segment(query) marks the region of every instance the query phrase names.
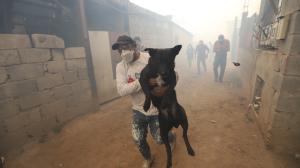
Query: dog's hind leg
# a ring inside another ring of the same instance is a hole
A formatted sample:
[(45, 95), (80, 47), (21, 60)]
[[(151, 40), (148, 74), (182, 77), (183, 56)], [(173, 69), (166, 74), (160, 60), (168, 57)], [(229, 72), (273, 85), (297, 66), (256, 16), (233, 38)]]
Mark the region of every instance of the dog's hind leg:
[(159, 120), (160, 122), (159, 121), (160, 127), (160, 132), (162, 140), (165, 145), (167, 156), (167, 168), (171, 168), (172, 166), (172, 156), (171, 147), (169, 142), (168, 133), (170, 131), (171, 127), (167, 122), (160, 118)]
[(182, 111), (180, 111), (181, 115), (181, 122), (180, 124), (183, 129), (183, 137), (187, 150), (189, 155), (194, 156), (195, 156), (195, 153), (190, 144), (188, 138), (187, 134), (188, 128), (188, 122), (187, 117), (184, 111), (183, 106), (182, 108), (179, 104), (180, 108), (178, 109)]

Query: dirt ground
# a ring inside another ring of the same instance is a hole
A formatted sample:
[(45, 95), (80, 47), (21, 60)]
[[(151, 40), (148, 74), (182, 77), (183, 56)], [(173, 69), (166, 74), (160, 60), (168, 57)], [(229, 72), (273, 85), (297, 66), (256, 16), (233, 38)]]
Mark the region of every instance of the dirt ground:
[[(246, 116), (248, 103), (247, 99), (242, 96), (239, 89), (234, 86), (230, 80), (233, 79), (237, 68), (226, 71), (225, 82), (222, 84), (213, 82), (212, 72), (205, 73), (200, 76), (196, 75), (195, 68), (192, 70), (183, 69), (179, 71), (180, 78), (177, 88), (177, 95), (180, 102), (186, 109), (190, 125), (189, 132), (190, 141), (196, 153), (195, 157), (188, 156), (186, 150), (181, 134), (182, 132), (181, 128), (176, 130), (177, 134), (177, 141), (173, 159), (173, 168), (296, 168), (300, 166), (291, 160), (272, 154), (272, 151), (266, 149), (263, 140), (254, 120), (250, 119)], [(13, 157), (9, 157), (7, 167), (12, 168), (122, 168), (140, 168), (142, 163), (142, 158), (134, 144), (131, 135), (131, 120), (132, 114), (130, 108), (130, 97), (125, 97), (101, 106), (99, 111), (94, 113), (83, 116), (73, 120), (64, 127), (61, 132), (49, 137), (46, 142), (28, 145), (23, 152)], [(166, 166), (166, 155), (164, 146), (155, 144), (149, 134), (148, 140), (155, 158), (153, 168), (161, 168)]]

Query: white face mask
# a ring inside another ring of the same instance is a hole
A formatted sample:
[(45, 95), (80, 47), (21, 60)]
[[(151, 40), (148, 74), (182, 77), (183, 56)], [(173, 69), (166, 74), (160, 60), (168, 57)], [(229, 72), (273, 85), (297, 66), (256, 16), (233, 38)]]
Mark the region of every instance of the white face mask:
[(122, 59), (127, 63), (131, 63), (133, 61), (134, 57), (134, 51), (132, 50), (122, 50), (121, 55)]

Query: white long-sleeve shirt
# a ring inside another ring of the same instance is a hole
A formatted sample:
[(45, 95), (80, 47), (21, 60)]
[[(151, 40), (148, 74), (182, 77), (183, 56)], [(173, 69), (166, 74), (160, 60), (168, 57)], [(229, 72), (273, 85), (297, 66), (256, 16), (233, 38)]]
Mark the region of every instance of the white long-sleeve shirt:
[(143, 109), (144, 102), (145, 100), (145, 96), (141, 88), (139, 81), (140, 74), (142, 70), (148, 63), (149, 55), (148, 53), (140, 52), (140, 56), (139, 59), (133, 62), (128, 64), (124, 61), (123, 60), (119, 63), (117, 64), (116, 71), (116, 75), (117, 87), (118, 93), (122, 96), (131, 95), (132, 101), (132, 109), (136, 110), (148, 116), (157, 115), (158, 115), (158, 110), (151, 104), (150, 108), (146, 113)]

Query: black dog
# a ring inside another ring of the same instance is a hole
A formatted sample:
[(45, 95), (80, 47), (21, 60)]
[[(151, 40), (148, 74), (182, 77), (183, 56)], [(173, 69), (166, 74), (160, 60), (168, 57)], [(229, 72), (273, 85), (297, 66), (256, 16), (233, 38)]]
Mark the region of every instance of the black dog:
[[(161, 49), (146, 48), (145, 51), (148, 51), (150, 55), (149, 62), (142, 71), (139, 81), (144, 92), (146, 97), (144, 105), (144, 110), (148, 111), (152, 102), (153, 105), (158, 108), (159, 112), (159, 117), (160, 131), (163, 143), (165, 144), (167, 153), (167, 168), (171, 168), (172, 164), (171, 149), (168, 138), (168, 132), (174, 127), (178, 128), (179, 124), (183, 129), (183, 137), (187, 148), (188, 154), (194, 156), (195, 154), (189, 142), (187, 135), (188, 126), (188, 122), (186, 114), (184, 108), (178, 103), (175, 90), (176, 82), (176, 74), (174, 70), (175, 64), (175, 57), (179, 52), (182, 46), (178, 45), (173, 48)], [(153, 89), (157, 86), (149, 86), (149, 78), (156, 78), (157, 82), (159, 86), (166, 86), (167, 90), (162, 97), (157, 97), (152, 94)]]

